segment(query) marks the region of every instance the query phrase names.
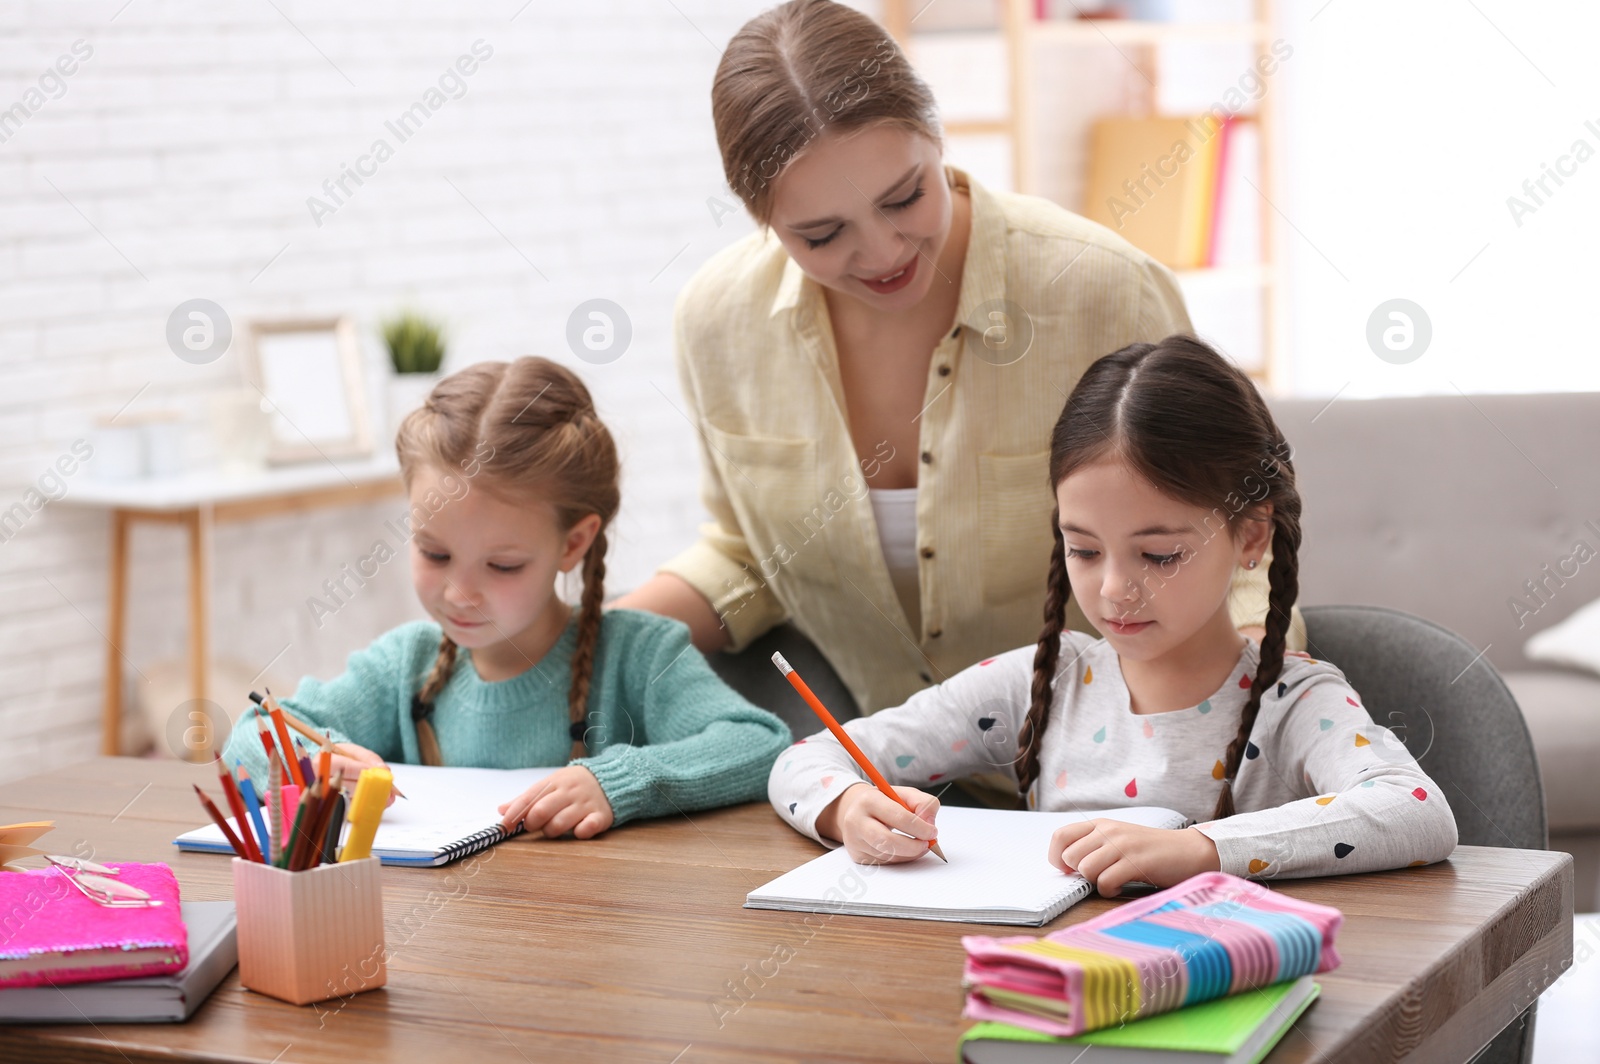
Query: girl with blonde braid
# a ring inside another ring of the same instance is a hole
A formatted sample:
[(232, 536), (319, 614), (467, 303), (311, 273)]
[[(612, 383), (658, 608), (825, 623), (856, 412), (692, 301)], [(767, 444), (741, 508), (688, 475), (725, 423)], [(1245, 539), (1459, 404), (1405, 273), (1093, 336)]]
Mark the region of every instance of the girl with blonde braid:
[[(792, 827), (832, 847), (842, 843), (858, 862), (897, 862), (921, 857), (937, 833), (938, 798), (926, 791), (968, 774), (998, 771), (1015, 782), (1020, 804), (1031, 810), (1068, 811), (1156, 805), (1181, 811), (1193, 826), (1166, 831), (1099, 817), (1059, 828), (1039, 860), (1082, 874), (1109, 896), (1133, 880), (1166, 888), (1207, 869), (1258, 878), (1297, 877), (1386, 869), (1442, 860), (1456, 847), (1457, 829), (1444, 795), (1391, 732), (1376, 725), (1335, 665), (1284, 654), (1297, 580), (1301, 504), (1288, 445), (1250, 379), (1200, 341), (1182, 335), (1126, 347), (1091, 364), (1073, 390), (1050, 438), (1049, 487), (1054, 494), (1053, 549), (1039, 642), (977, 663), (899, 706), (843, 726), (916, 812), (909, 812), (863, 782), (854, 762), (828, 732), (810, 736), (779, 757), (769, 776), (769, 799)], [(1235, 569), (1254, 569), (1270, 547), (1269, 610), (1260, 645), (1240, 634), (1230, 618), (1227, 597)], [(1102, 638), (1065, 628), (1068, 598), (1075, 598)]]
[[(360, 768), (392, 760), (408, 763), (504, 768), (564, 766), (499, 807), (504, 827), (587, 838), (628, 820), (758, 799), (770, 763), (789, 738), (787, 726), (727, 688), (690, 643), (686, 625), (658, 615), (623, 609), (602, 611), (608, 528), (620, 505), (617, 449), (579, 378), (550, 360), (528, 357), (473, 365), (441, 381), (398, 430), (397, 451), (411, 506), (411, 570), (418, 598), (431, 619), (404, 624), (349, 657), (345, 673), (325, 683), (307, 676), (284, 707), (355, 751), (333, 761), (352, 780)], [(223, 754), (265, 780), (266, 770), (254, 720), (246, 718), (235, 730)], [(557, 576), (581, 568), (583, 589), (576, 611), (556, 591)]]

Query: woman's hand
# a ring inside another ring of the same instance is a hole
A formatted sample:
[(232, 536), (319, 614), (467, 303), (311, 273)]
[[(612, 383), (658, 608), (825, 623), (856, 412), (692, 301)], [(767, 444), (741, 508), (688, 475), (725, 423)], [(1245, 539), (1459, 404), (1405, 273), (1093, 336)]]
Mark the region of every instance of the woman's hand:
[[(336, 752), (332, 755), (330, 766), (330, 774), (343, 770), (342, 790), (354, 793), (362, 769), (387, 767), (385, 761), (371, 750), (354, 743), (345, 741), (338, 744), (338, 748), (345, 753)], [(396, 796), (391, 786), (387, 805), (392, 805)]]
[(930, 852), (926, 841), (938, 837), (934, 822), (939, 806), (938, 798), (911, 787), (894, 787), (896, 791), (915, 812), (909, 811), (869, 784), (850, 786), (818, 816), (816, 824), (819, 834), (841, 841), (854, 861), (865, 864), (896, 863), (914, 860)]
[(528, 832), (542, 831), (549, 838), (559, 837), (571, 831), (577, 839), (591, 838), (610, 827), (614, 819), (614, 812), (597, 779), (589, 769), (580, 765), (568, 765), (538, 782), (514, 799), (497, 807), (503, 815), (501, 825), (504, 830), (511, 832), (520, 821)]
[(1220, 861), (1214, 842), (1195, 828), (1176, 830), (1155, 828), (1103, 818), (1062, 826), (1053, 833), (1046, 856), (1052, 865), (1066, 873), (1077, 872), (1089, 880), (1103, 897), (1115, 897), (1127, 882), (1137, 880), (1162, 888), (1173, 886), (1200, 872), (1220, 870)]

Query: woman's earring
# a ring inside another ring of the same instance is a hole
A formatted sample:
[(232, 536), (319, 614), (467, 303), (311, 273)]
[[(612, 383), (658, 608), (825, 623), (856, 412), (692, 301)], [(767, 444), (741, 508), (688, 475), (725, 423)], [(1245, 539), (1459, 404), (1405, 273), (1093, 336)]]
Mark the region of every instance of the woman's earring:
[(1246, 565), (1247, 568), (1252, 570), (1256, 568), (1258, 563), (1257, 559), (1250, 559)]

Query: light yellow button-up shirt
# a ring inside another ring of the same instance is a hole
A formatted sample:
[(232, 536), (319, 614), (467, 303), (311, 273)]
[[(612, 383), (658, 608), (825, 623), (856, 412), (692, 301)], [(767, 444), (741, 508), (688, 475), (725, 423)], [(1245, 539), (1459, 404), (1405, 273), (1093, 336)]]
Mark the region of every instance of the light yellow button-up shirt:
[[(971, 228), (954, 328), (933, 351), (919, 419), (917, 521), (921, 628), (913, 630), (887, 570), (867, 490), (885, 451), (858, 458), (850, 433), (833, 334), (824, 297), (768, 230), (752, 234), (709, 259), (679, 294), (675, 316), (676, 357), (682, 390), (702, 439), (702, 497), (711, 517), (700, 541), (662, 567), (700, 591), (720, 614), (736, 651), (787, 618), (820, 647), (867, 714), (894, 704), (980, 660), (1038, 640), (1052, 540), (1048, 438), (1073, 386), (1091, 362), (1128, 344), (1192, 330), (1172, 273), (1107, 229), (1039, 198), (989, 191), (952, 166), (946, 179), (971, 195)], [(1266, 614), (1266, 564), (1252, 572), (1238, 570), (1230, 609), (1237, 625), (1260, 623)], [(1068, 624), (1093, 631), (1074, 603)], [(1304, 647), (1303, 629), (1297, 615), (1289, 646)]]

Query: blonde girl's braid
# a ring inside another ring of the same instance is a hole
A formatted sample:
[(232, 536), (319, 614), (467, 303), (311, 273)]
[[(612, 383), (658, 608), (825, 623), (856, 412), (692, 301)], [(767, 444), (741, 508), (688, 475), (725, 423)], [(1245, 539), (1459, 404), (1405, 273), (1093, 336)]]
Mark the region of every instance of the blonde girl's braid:
[(607, 543), (606, 531), (602, 527), (591, 544), (583, 560), (583, 587), (575, 649), (572, 662), (572, 679), (568, 699), (573, 743), (570, 759), (585, 757), (587, 752), (585, 740), (588, 696), (601, 625)]
[(1030, 707), (1018, 736), (1017, 774), (1019, 791), (1025, 798), (1039, 773), (1039, 750), (1053, 699), (1053, 684), (1058, 662), (1061, 636), (1065, 626), (1065, 613), (1071, 590), (1065, 562), (1064, 540), (1059, 527), (1059, 513), (1052, 509), (1054, 539), (1048, 577), (1043, 627), (1038, 642), (1034, 660)]
[(422, 763), (428, 765), (443, 765), (443, 757), (430, 719), (435, 699), (447, 683), (452, 673), (457, 654), (457, 645), (447, 636), (443, 636), (433, 665), (421, 690), (413, 699), (412, 716), (416, 731)]
[(1269, 588), (1269, 607), (1256, 672), (1242, 713), (1239, 731), (1226, 750), (1222, 784), (1213, 819), (1222, 819), (1235, 815), (1232, 786), (1256, 720), (1263, 695), (1276, 684), (1281, 673), (1293, 606), (1298, 594), (1298, 548), (1301, 538), (1298, 496), (1292, 502), (1282, 501), (1273, 513), (1272, 560), (1268, 570)]

